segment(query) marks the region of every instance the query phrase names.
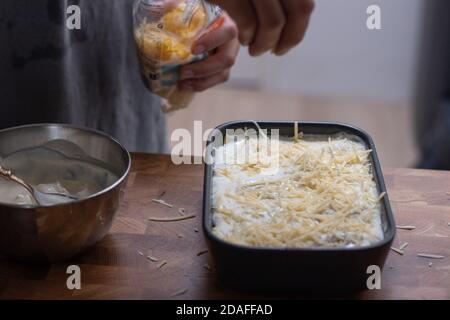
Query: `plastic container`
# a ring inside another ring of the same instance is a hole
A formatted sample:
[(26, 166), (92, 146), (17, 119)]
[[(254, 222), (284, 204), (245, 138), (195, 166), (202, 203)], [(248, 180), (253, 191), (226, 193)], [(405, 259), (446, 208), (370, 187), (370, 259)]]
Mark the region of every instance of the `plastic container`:
[[(316, 294), (339, 293), (351, 293), (366, 289), (369, 276), (367, 268), (374, 265), (382, 268), (395, 235), (396, 229), (394, 219), (387, 194), (381, 202), (381, 220), (384, 237), (380, 242), (364, 247), (342, 248), (293, 248), (283, 249), (240, 246), (224, 241), (213, 234), (212, 189), (213, 169), (211, 159), (206, 159), (204, 188), (203, 211), (203, 226), (204, 232), (214, 264), (215, 271), (220, 281), (227, 286), (247, 291), (286, 293), (312, 293)], [(304, 134), (331, 135), (342, 133), (355, 137), (373, 151), (370, 158), (372, 166), (373, 175), (380, 193), (387, 192), (374, 144), (369, 135), (361, 130), (351, 126), (335, 123), (299, 122), (299, 126)], [(257, 122), (262, 129), (279, 129), (280, 136), (292, 137), (294, 133), (294, 122)], [(257, 129), (254, 122), (231, 122), (215, 128), (224, 135), (227, 129), (239, 129), (250, 128)], [(207, 144), (214, 143), (216, 134), (213, 130)]]
[(134, 22), (134, 35), (138, 51), (143, 81), (148, 89), (155, 94), (163, 98), (163, 111), (168, 112), (187, 107), (194, 97), (194, 93), (177, 89), (180, 67), (198, 60), (204, 59), (207, 55), (197, 56), (192, 55), (192, 44), (207, 31), (222, 14), (221, 9), (202, 0), (136, 0), (133, 14)]

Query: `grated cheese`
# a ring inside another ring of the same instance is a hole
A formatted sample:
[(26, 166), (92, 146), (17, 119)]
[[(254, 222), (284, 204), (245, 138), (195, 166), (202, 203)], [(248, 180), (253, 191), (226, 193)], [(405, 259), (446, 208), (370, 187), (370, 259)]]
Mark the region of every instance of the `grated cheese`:
[(442, 255), (439, 255), (423, 253), (420, 253), (416, 255), (418, 256), (418, 257), (434, 259), (443, 259), (446, 258)]
[(168, 203), (161, 199), (152, 199), (152, 202), (163, 205), (170, 208), (173, 208), (173, 205)]
[(406, 242), (398, 249), (403, 250), (410, 244), (407, 242)]
[(396, 228), (402, 230), (406, 230), (411, 231), (416, 229), (416, 227), (414, 226), (396, 226)]
[(201, 256), (209, 252), (208, 250), (204, 250), (199, 252), (198, 251), (197, 256)]
[(187, 293), (188, 291), (188, 289), (183, 289), (181, 290), (180, 290), (170, 295), (170, 297), (175, 297), (183, 295)]
[(212, 270), (212, 268), (207, 264), (206, 264), (202, 266), (204, 267), (202, 268), (206, 269), (206, 270), (211, 272)]
[(395, 247), (391, 247), (391, 251), (392, 250), (397, 253), (401, 255), (404, 255), (404, 251), (401, 249)]
[[(370, 157), (371, 150), (367, 150), (364, 144), (344, 137), (313, 137), (295, 134), (294, 139), (280, 141), (278, 158), (261, 153), (256, 136), (242, 141), (232, 141), (216, 149), (212, 193), (214, 232), (217, 236), (229, 242), (249, 246), (268, 247), (344, 247), (367, 246), (383, 239), (380, 214), (380, 201), (384, 198), (384, 194), (379, 195), (372, 171)], [(257, 163), (231, 161), (234, 155), (239, 152), (245, 150), (256, 150), (259, 159)]]
[(147, 220), (154, 222), (177, 222), (186, 220), (193, 219), (196, 217), (195, 215), (191, 215), (189, 216), (173, 217), (175, 218), (169, 217), (160, 218), (158, 217), (151, 217)]

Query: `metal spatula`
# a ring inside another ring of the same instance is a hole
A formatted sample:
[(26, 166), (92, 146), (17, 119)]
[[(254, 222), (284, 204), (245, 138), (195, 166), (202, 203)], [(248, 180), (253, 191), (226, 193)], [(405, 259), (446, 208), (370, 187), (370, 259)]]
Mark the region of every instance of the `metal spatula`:
[(78, 200), (78, 198), (68, 194), (62, 193), (44, 193), (37, 190), (31, 185), (20, 178), (14, 175), (11, 171), (4, 168), (0, 164), (0, 178), (3, 178), (21, 185), (23, 187), (30, 193), (33, 199), (37, 205), (41, 205), (45, 203), (49, 195), (52, 196), (60, 197), (64, 198), (68, 198), (72, 200)]

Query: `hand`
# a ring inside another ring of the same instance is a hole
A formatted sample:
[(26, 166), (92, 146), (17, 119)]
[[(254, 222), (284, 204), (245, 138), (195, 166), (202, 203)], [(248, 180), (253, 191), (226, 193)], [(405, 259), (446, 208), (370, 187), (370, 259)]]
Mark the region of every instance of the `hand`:
[(225, 14), (215, 22), (204, 35), (199, 38), (194, 44), (192, 48), (193, 54), (198, 55), (204, 53), (208, 53), (208, 58), (202, 61), (192, 63), (181, 68), (180, 75), (180, 79), (179, 88), (188, 91), (200, 92), (219, 84), (228, 81), (230, 74), (231, 67), (235, 64), (236, 59), (240, 46), (238, 39), (238, 33), (236, 23), (226, 14)]
[(252, 56), (258, 56), (268, 51), (281, 55), (285, 54), (303, 40), (314, 6), (314, 0), (207, 0), (210, 2), (221, 6), (237, 23), (239, 30), (239, 39), (242, 45), (249, 46), (249, 51)]

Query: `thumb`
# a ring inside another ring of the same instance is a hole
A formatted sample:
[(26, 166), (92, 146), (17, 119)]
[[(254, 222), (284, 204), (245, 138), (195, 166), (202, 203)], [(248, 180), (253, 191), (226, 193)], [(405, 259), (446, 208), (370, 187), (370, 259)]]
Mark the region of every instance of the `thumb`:
[(198, 55), (209, 52), (216, 49), (226, 43), (236, 38), (237, 36), (237, 28), (233, 20), (225, 14), (217, 19), (204, 33), (200, 38), (195, 41), (192, 47), (192, 52), (194, 55)]

